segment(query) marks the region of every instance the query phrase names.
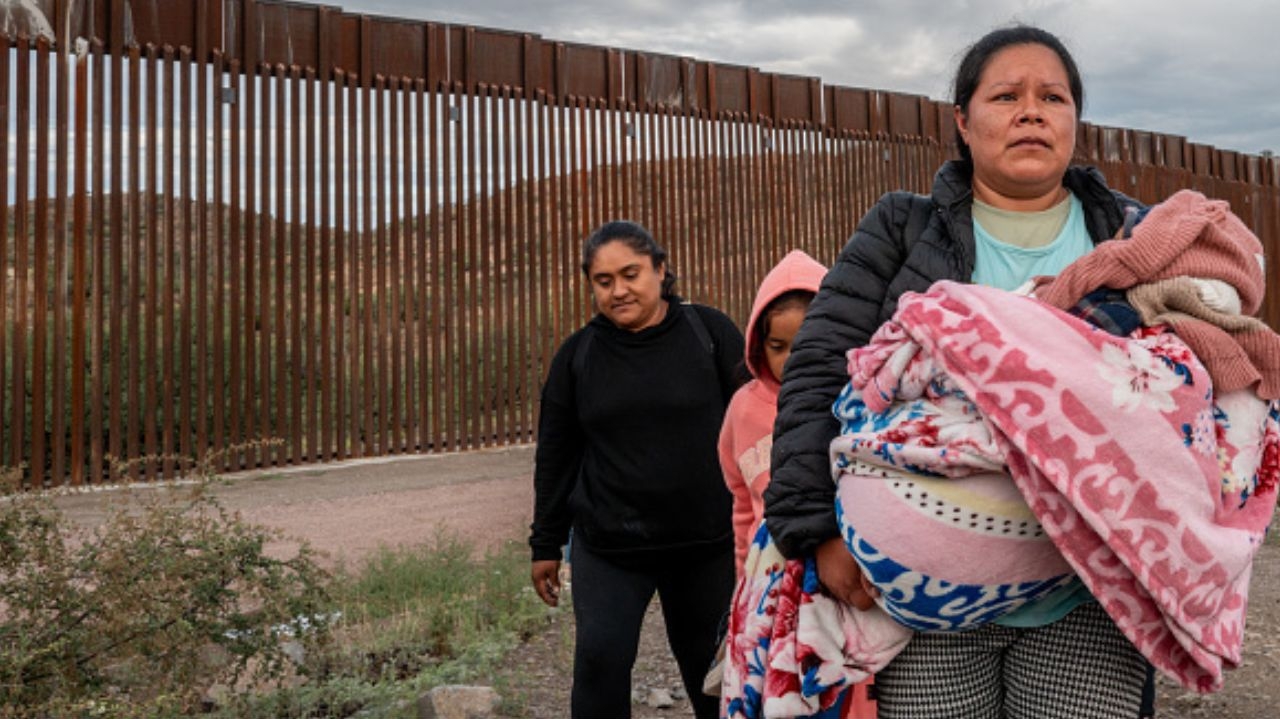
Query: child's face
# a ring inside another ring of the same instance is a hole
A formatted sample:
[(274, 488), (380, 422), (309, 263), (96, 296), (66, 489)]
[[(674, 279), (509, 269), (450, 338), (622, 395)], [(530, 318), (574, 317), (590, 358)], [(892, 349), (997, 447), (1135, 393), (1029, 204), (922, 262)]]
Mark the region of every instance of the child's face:
[(777, 381), (781, 382), (784, 365), (790, 354), (793, 341), (806, 313), (802, 307), (788, 307), (770, 313), (767, 323), (768, 331), (764, 341), (764, 355), (769, 369)]

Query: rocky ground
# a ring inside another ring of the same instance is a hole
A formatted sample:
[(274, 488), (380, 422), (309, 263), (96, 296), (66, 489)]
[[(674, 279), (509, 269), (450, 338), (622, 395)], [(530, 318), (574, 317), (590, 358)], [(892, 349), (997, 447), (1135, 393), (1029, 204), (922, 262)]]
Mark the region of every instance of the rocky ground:
[[(295, 539), (308, 541), (337, 561), (355, 562), (378, 545), (415, 544), (429, 541), (441, 530), (461, 535), (483, 549), (526, 537), (532, 504), (532, 451), (529, 446), (442, 456), (392, 459), (251, 473), (239, 477), (218, 491), (226, 506), (240, 510), (247, 519), (280, 528)], [(1254, 566), (1243, 666), (1228, 674), (1224, 691), (1207, 697), (1191, 693), (1166, 680), (1161, 680), (1157, 715), (1162, 719), (1273, 719), (1280, 716), (1280, 539), (1274, 532)], [(493, 677), (493, 685), (505, 688), (509, 716), (533, 719), (561, 719), (568, 716), (573, 637), (571, 611), (551, 611), (546, 628), (513, 656), (502, 676)], [(661, 617), (655, 606), (648, 613), (634, 675), (634, 719), (659, 719), (691, 716), (675, 663), (667, 648)], [(101, 520), (106, 493), (92, 492), (66, 496), (58, 500), (73, 519), (86, 524)]]

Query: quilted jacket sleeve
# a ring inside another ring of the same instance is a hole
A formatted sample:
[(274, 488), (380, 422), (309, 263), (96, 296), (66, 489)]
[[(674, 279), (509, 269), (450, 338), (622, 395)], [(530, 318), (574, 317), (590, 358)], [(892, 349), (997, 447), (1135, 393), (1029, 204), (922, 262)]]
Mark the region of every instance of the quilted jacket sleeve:
[(809, 554), (822, 541), (839, 535), (834, 510), (835, 489), (831, 474), (828, 449), (839, 428), (830, 408), (848, 378), (845, 355), (850, 348), (865, 345), (882, 321), (891, 286), (902, 270), (907, 250), (902, 235), (912, 211), (919, 215), (924, 199), (905, 193), (893, 193), (883, 196), (862, 220), (824, 279), (818, 293), (809, 308), (786, 365), (779, 399), (771, 461), (772, 479), (764, 495), (766, 521), (782, 553), (793, 558)]

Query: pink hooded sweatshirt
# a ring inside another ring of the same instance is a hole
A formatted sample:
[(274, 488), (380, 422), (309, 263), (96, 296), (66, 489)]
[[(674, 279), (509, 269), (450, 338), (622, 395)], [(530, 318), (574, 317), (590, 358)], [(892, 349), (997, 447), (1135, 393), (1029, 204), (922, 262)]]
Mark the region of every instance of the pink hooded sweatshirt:
[(787, 291), (804, 290), (816, 293), (828, 269), (801, 250), (792, 250), (764, 278), (755, 298), (746, 332), (746, 364), (754, 378), (736, 392), (727, 408), (719, 440), (719, 459), (726, 483), (733, 495), (733, 520), (737, 574), (741, 576), (750, 540), (762, 519), (764, 510), (762, 494), (770, 479), (770, 455), (780, 378), (774, 377), (764, 358), (764, 338), (757, 321), (768, 304)]

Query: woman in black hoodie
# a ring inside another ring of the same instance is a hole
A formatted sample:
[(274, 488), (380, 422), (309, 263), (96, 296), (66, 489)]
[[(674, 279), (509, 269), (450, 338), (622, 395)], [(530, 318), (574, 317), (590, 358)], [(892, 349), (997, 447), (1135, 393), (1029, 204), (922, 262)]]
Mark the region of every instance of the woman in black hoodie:
[(590, 284), (598, 314), (559, 347), (543, 387), (535, 475), (536, 502), (531, 535), (533, 586), (546, 604), (558, 604), (561, 550), (574, 530), (571, 554), (576, 638), (571, 712), (577, 718), (630, 716), (631, 674), (645, 611), (655, 592), (659, 595), (670, 642), (697, 717), (716, 717), (718, 699), (701, 694), (702, 679), (714, 656), (719, 621), (730, 600), (734, 579), (731, 499), (720, 473), (716, 445), (725, 408), (736, 387), (734, 370), (744, 353), (741, 333), (727, 316), (712, 308), (680, 303), (665, 251), (642, 226), (631, 222), (611, 222), (598, 229), (583, 245), (582, 268)]

